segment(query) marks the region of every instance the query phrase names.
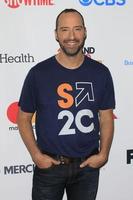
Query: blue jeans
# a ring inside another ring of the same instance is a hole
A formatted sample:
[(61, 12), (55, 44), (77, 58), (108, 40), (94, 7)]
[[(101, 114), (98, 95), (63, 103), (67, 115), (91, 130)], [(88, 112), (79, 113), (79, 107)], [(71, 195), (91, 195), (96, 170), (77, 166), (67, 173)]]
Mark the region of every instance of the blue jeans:
[(88, 167), (81, 168), (79, 167), (80, 163), (79, 162), (75, 162), (67, 165), (61, 165), (63, 164), (57, 165), (53, 165), (52, 167), (45, 169), (40, 169), (36, 166), (34, 171), (33, 180), (32, 196), (32, 200), (63, 200), (64, 190), (66, 190), (67, 199), (70, 200), (95, 200), (96, 198), (97, 191), (98, 187), (99, 173), (99, 169), (95, 169), (87, 166)]

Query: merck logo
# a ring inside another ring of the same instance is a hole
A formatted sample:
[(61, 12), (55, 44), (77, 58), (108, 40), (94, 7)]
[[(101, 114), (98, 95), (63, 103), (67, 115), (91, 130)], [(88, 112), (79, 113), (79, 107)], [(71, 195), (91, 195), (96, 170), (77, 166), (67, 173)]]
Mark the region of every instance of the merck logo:
[(15, 9), (20, 7), (21, 5), (30, 6), (53, 6), (54, 5), (54, 1), (53, 3), (54, 0), (5, 0), (5, 4), (6, 3), (8, 7)]

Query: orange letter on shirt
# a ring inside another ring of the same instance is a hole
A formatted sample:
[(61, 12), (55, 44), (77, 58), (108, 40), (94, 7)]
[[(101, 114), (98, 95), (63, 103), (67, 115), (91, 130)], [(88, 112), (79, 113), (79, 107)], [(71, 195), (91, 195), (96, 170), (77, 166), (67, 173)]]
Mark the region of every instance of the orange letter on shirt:
[(59, 96), (64, 98), (64, 100), (58, 100), (58, 105), (62, 108), (68, 108), (72, 106), (74, 101), (73, 97), (71, 97), (73, 96), (64, 91), (65, 90), (70, 91), (74, 90), (73, 89), (71, 85), (67, 83), (62, 83), (64, 84), (59, 85), (57, 89), (57, 92)]

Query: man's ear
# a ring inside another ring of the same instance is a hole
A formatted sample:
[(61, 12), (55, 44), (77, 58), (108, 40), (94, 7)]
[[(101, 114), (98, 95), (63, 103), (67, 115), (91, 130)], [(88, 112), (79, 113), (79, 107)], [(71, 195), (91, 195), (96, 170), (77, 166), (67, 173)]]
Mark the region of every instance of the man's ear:
[(87, 37), (87, 30), (85, 26), (85, 40)]
[(55, 28), (55, 38), (57, 42), (59, 41), (58, 38), (57, 34), (57, 30)]

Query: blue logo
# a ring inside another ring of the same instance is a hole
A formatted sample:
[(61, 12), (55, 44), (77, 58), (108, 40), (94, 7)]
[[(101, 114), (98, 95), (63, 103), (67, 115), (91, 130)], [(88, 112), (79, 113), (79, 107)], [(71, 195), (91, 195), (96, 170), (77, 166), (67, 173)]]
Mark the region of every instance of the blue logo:
[(93, 3), (98, 6), (104, 6), (102, 5), (107, 6), (112, 6), (117, 5), (118, 6), (122, 6), (126, 4), (126, 0), (80, 0), (78, 1), (82, 4), (80, 5), (87, 6), (88, 6), (92, 4)]
[(124, 61), (124, 65), (127, 66), (133, 66), (133, 60), (125, 59)]
[(92, 0), (79, 0), (80, 3), (84, 6), (89, 6), (92, 2)]

